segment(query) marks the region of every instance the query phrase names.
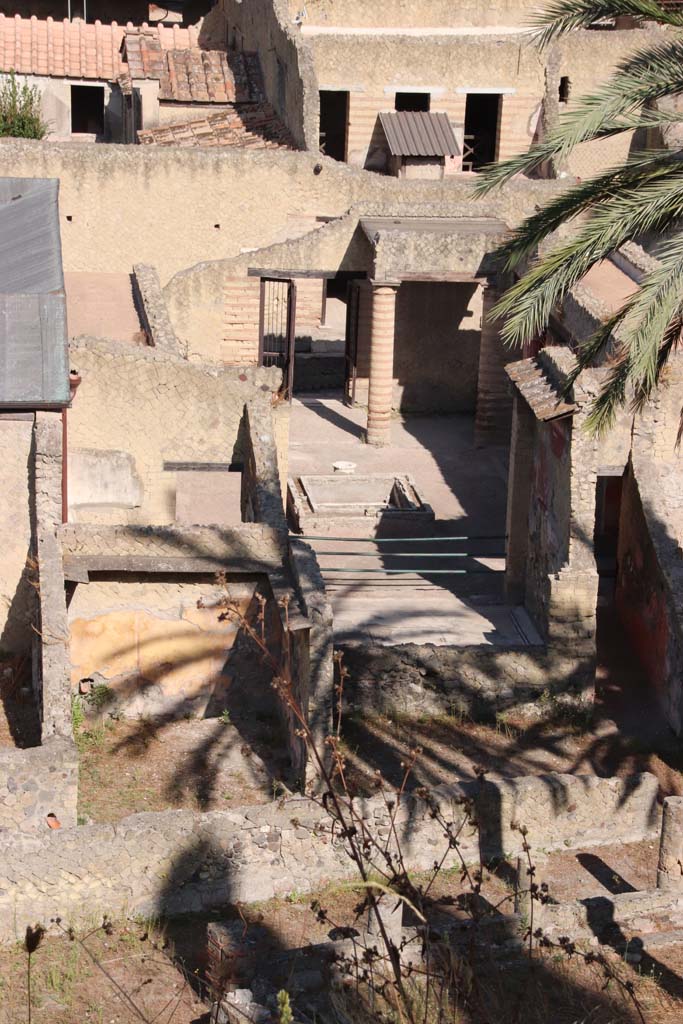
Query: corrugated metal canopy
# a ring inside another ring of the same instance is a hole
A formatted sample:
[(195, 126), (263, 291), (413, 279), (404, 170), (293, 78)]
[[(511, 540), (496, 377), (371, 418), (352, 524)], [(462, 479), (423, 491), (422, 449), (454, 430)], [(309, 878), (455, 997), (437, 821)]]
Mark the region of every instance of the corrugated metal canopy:
[(460, 155), (460, 150), (450, 120), (445, 113), (418, 112), (403, 111), (399, 112), (381, 112), (379, 116), (392, 156), (407, 156), (428, 157)]
[(69, 403), (69, 385), (66, 310), (58, 210), (58, 180), (0, 178), (0, 407), (50, 408), (63, 406)]

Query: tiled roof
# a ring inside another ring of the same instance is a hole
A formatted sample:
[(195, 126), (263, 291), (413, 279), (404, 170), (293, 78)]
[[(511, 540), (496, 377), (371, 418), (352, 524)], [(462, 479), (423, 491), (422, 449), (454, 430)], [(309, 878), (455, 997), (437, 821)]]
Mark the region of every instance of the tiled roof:
[[(53, 19), (24, 18), (18, 15), (10, 18), (0, 13), (0, 72), (15, 71), (20, 74), (113, 81), (127, 70), (120, 51), (124, 34), (133, 29), (133, 25), (104, 24), (97, 21), (91, 24), (79, 19), (58, 21)], [(156, 39), (161, 50), (177, 50), (198, 49), (198, 37), (196, 28), (164, 27), (149, 28), (145, 25), (141, 29)]]
[(286, 128), (271, 108), (266, 103), (258, 106), (241, 106), (201, 119), (138, 131), (139, 142), (146, 145), (227, 147), (232, 146), (259, 148), (295, 147)]
[(459, 156), (460, 150), (449, 119), (445, 113), (417, 112), (380, 112), (379, 118), (386, 136), (391, 154), (395, 156)]
[(562, 392), (562, 383), (556, 379), (551, 367), (541, 353), (537, 356), (511, 363), (504, 367), (507, 375), (531, 408), (537, 419), (544, 421), (548, 421), (576, 413), (578, 407), (575, 403), (566, 400)]
[(141, 28), (126, 30), (122, 48), (123, 57), (127, 60), (129, 77), (134, 80), (148, 78), (160, 80), (159, 100), (166, 101), (218, 103), (261, 102), (265, 99), (259, 60), (256, 54), (233, 51), (203, 50), (197, 47), (165, 49), (156, 29)]

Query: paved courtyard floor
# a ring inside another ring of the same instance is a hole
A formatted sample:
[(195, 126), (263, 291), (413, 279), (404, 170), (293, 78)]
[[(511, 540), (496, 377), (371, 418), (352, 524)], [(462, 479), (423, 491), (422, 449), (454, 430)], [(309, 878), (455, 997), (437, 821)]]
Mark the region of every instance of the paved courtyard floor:
[[(319, 558), (334, 613), (336, 642), (368, 640), (384, 644), (429, 643), (444, 645), (496, 644), (520, 646), (541, 641), (524, 609), (505, 605), (502, 592), (507, 464), (506, 447), (474, 448), (473, 417), (465, 415), (396, 417), (392, 425), (392, 445), (376, 450), (361, 441), (366, 412), (359, 408), (347, 408), (338, 397), (303, 396), (293, 400), (290, 433), (289, 476), (331, 474), (336, 461), (354, 462), (357, 474), (409, 473), (435, 513), (434, 538), (467, 537), (467, 541), (391, 544), (354, 540), (342, 526), (333, 539), (311, 541)], [(430, 569), (460, 569), (457, 575), (433, 574)], [(458, 556), (425, 558), (426, 553)]]

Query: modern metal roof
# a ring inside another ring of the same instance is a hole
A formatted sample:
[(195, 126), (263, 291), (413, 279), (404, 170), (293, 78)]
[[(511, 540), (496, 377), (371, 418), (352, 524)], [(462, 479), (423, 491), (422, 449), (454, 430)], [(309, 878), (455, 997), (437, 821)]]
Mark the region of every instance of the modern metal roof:
[(69, 384), (66, 309), (58, 209), (58, 180), (0, 178), (0, 408), (48, 408), (66, 406), (69, 401)]
[(418, 112), (400, 111), (402, 112), (381, 112), (379, 116), (391, 154), (395, 156), (416, 156), (420, 157), (453, 156), (461, 154), (449, 117), (444, 113)]

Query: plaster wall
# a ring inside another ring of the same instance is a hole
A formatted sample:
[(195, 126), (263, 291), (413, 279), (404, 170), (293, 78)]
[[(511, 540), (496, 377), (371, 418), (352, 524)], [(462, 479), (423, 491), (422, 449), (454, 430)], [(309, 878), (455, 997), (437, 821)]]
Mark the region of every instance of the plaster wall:
[[(237, 257), (249, 247), (251, 266), (255, 263), (253, 251), (301, 233), (301, 220), (317, 216), (339, 217), (361, 202), (368, 213), (394, 215), (401, 206), (417, 215), (432, 209), (435, 215), (472, 215), (472, 210), (493, 210), (512, 227), (543, 198), (557, 193), (563, 184), (551, 182), (515, 182), (485, 202), (471, 203), (471, 184), (456, 175), (439, 182), (407, 181), (362, 172), (318, 155), (276, 150), (176, 148), (1, 140), (0, 153), (5, 175), (60, 178), (60, 224), (65, 271), (130, 272), (134, 263), (151, 263), (165, 286), (171, 276), (192, 265)], [(210, 294), (200, 294), (201, 301), (209, 305)]]
[(477, 285), (404, 282), (397, 293), (394, 374), (397, 381), (394, 390), (394, 408), (408, 412), (473, 412), (476, 406), (481, 318), (481, 290)]
[[(456, 4), (449, 0), (427, 0), (417, 5), (409, 0), (389, 0), (381, 5), (361, 3), (356, 0), (307, 0), (306, 6), (307, 16), (303, 22), (304, 33), (308, 27), (324, 26), (395, 28), (404, 27), (410, 28), (439, 27), (449, 28), (502, 26), (519, 27), (528, 22), (531, 13), (539, 9), (537, 0), (494, 0), (490, 3), (483, 3), (479, 0), (465, 0)], [(290, 15), (294, 17), (302, 8), (301, 0), (289, 0)]]
[[(243, 371), (189, 362), (154, 349), (86, 339), (71, 344), (71, 363), (83, 378), (69, 415), (71, 520), (104, 523), (172, 523), (176, 518), (177, 472), (164, 469), (164, 462), (230, 463), (243, 461), (242, 421), (245, 403), (254, 397), (272, 393), (279, 385), (280, 371), (254, 368)], [(286, 421), (275, 437), (280, 446), (286, 446)], [(197, 502), (195, 522), (203, 522), (201, 502)], [(234, 512), (239, 520), (238, 496)]]
[[(219, 622), (216, 605), (223, 593), (213, 580), (201, 582), (153, 579), (128, 575), (125, 581), (94, 581), (77, 587), (69, 606), (71, 681), (74, 693), (81, 679), (90, 678), (111, 688), (112, 701), (118, 712), (130, 717), (160, 714), (178, 716), (191, 712), (202, 717), (228, 705), (228, 691), (233, 681), (229, 659), (240, 628), (231, 621)], [(230, 597), (243, 614), (247, 614), (256, 588), (256, 583), (230, 584)]]
[(25, 77), (29, 86), (34, 86), (40, 91), (42, 115), (49, 127), (48, 139), (56, 141), (68, 140), (72, 138), (72, 99), (71, 86), (94, 86), (102, 88), (103, 94), (105, 131), (102, 141), (111, 142), (122, 142), (123, 122), (123, 103), (120, 89), (108, 82), (80, 79), (58, 78), (30, 75)]
[(29, 652), (31, 647), (32, 633), (29, 625), (34, 607), (35, 592), (28, 581), (27, 559), (31, 549), (31, 511), (33, 464), (33, 415), (25, 419), (0, 417), (0, 461), (2, 465), (3, 499), (0, 503), (0, 537), (2, 541), (2, 558), (0, 562), (0, 651), (16, 654)]
[[(395, 92), (430, 91), (432, 110), (446, 113), (455, 125), (464, 124), (467, 93), (496, 92), (502, 94), (498, 159), (503, 159), (528, 149), (537, 131), (602, 83), (624, 55), (662, 36), (658, 31), (575, 32), (567, 36), (551, 50), (541, 53), (525, 35), (500, 32), (465, 32), (445, 34), (385, 32), (359, 34), (345, 33), (346, 22), (336, 33), (303, 33), (313, 57), (320, 88), (349, 91), (348, 162), (360, 166), (384, 168), (383, 137), (376, 124), (379, 111), (394, 109)], [(610, 166), (628, 152), (632, 137), (628, 134), (612, 140), (584, 145), (570, 159), (566, 170), (584, 177)], [(567, 76), (572, 86), (568, 105), (559, 104), (560, 77)], [(458, 18), (460, 5), (454, 5), (453, 18)]]

